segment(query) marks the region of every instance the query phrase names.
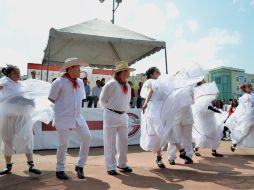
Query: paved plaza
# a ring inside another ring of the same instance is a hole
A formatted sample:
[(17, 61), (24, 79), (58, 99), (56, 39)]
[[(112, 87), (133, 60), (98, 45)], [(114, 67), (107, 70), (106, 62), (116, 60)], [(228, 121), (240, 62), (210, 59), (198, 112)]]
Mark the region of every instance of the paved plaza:
[[(167, 161), (166, 152), (163, 152), (163, 157), (167, 168), (163, 169), (159, 169), (155, 163), (155, 155), (150, 152), (143, 152), (139, 146), (130, 146), (128, 155), (129, 165), (133, 167), (134, 173), (120, 173), (116, 177), (107, 175), (104, 164), (103, 148), (91, 148), (87, 164), (85, 168), (85, 179), (81, 180), (77, 178), (74, 168), (78, 152), (77, 148), (68, 150), (67, 163), (66, 171), (70, 178), (69, 180), (65, 181), (58, 180), (55, 176), (55, 164), (56, 160), (55, 156), (56, 150), (39, 151), (35, 151), (34, 158), (37, 167), (41, 169), (43, 173), (40, 177), (30, 176), (27, 171), (26, 159), (24, 155), (14, 155), (13, 160), (14, 164), (12, 173), (5, 176), (0, 176), (0, 190), (56, 190), (60, 189), (67, 190), (72, 190), (86, 189), (93, 190), (116, 189), (120, 190), (135, 189), (151, 189), (174, 190), (183, 189), (192, 190), (243, 189), (254, 189), (254, 149), (246, 149), (238, 148), (234, 154), (229, 150), (230, 142), (222, 142), (218, 152), (225, 154), (224, 158), (212, 158), (210, 149), (200, 149), (201, 157), (193, 156), (194, 164), (190, 165), (184, 165), (184, 161), (178, 158), (175, 166), (170, 166)], [(5, 167), (3, 155), (0, 155), (0, 168)]]

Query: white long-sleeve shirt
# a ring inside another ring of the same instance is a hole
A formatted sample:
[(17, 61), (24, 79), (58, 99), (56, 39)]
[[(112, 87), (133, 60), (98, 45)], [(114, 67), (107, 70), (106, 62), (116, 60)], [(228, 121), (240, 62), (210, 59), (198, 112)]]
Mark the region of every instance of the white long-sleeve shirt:
[(102, 89), (100, 96), (99, 102), (102, 107), (104, 108), (108, 108), (119, 111), (123, 111), (126, 112), (129, 107), (129, 105), (131, 97), (131, 89), (129, 85), (130, 84), (127, 84), (128, 88), (128, 90), (127, 94), (124, 93), (121, 85), (114, 79), (112, 79), (106, 83)]
[(106, 83), (102, 89), (99, 100), (99, 104), (104, 108), (103, 119), (103, 126), (106, 127), (119, 127), (123, 126), (127, 127), (128, 125), (128, 117), (126, 113), (120, 114), (111, 111), (106, 108), (108, 108), (113, 110), (122, 111), (126, 112), (129, 107), (129, 105), (131, 97), (131, 89), (129, 85), (130, 84), (127, 84), (128, 88), (128, 90), (127, 94), (124, 93), (121, 85), (114, 79), (112, 79)]
[(54, 121), (55, 127), (61, 129), (76, 128), (76, 125), (82, 126), (85, 124), (85, 120), (81, 113), (82, 105), (82, 100), (86, 98), (83, 81), (81, 79), (77, 79), (78, 84), (80, 88), (74, 89), (71, 81), (66, 78), (60, 77), (53, 82), (49, 93), (49, 99), (53, 100), (55, 101), (55, 105), (54, 109), (55, 113), (55, 117)]

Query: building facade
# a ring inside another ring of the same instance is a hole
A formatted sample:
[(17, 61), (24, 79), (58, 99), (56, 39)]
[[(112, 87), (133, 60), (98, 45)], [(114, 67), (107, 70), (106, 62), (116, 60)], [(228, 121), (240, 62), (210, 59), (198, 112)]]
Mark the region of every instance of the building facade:
[(219, 68), (212, 69), (207, 71), (206, 76), (206, 80), (209, 82), (215, 81), (219, 90), (219, 95), (218, 99), (223, 99), (227, 102), (232, 98), (237, 98), (242, 95), (242, 91), (240, 89), (240, 85), (246, 82), (250, 82), (253, 86), (254, 84), (254, 74), (249, 74), (244, 72), (246, 70), (229, 67), (217, 67)]

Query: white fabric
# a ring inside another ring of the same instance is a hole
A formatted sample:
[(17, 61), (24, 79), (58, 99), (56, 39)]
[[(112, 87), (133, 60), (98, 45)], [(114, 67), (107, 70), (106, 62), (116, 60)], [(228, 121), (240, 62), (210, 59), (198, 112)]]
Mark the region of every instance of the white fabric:
[(254, 147), (254, 140), (253, 142), (254, 136), (254, 94), (249, 94), (245, 93), (244, 95), (239, 98), (239, 104), (238, 106), (234, 112), (229, 118), (227, 121), (227, 126), (230, 128), (231, 132), (231, 136), (232, 142), (233, 144), (237, 144), (241, 147)]
[(122, 111), (126, 112), (129, 107), (129, 105), (131, 97), (131, 89), (129, 85), (127, 83), (128, 87), (128, 91), (127, 94), (124, 93), (122, 87), (115, 79), (112, 79), (106, 83), (102, 89), (99, 100), (99, 104), (104, 108), (103, 119), (104, 123), (103, 124), (104, 127), (113, 127), (124, 126), (128, 126), (128, 117), (126, 113), (122, 114), (119, 114), (111, 111), (106, 108), (108, 108), (113, 110)]
[(50, 65), (63, 64), (64, 60), (74, 55), (80, 59), (86, 61), (91, 66), (95, 66), (103, 68), (107, 67), (111, 68), (118, 60), (128, 60), (130, 65), (134, 63), (134, 62), (150, 55), (166, 47), (166, 43), (163, 41), (159, 41), (138, 33), (129, 30), (111, 23), (103, 21), (98, 19), (94, 19), (83, 23), (60, 29), (51, 28), (49, 35), (49, 42), (45, 50), (44, 60), (47, 60), (49, 56)]
[(127, 94), (124, 93), (121, 85), (114, 79), (112, 79), (106, 83), (102, 89), (99, 100), (100, 105), (104, 108), (103, 120), (104, 153), (107, 170), (116, 170), (116, 161), (115, 156), (117, 152), (119, 155), (118, 166), (122, 167), (126, 167), (127, 161), (128, 137), (128, 117), (126, 113), (120, 114), (114, 112), (107, 109), (108, 108), (113, 110), (122, 111), (126, 112), (129, 107), (131, 96), (131, 89), (128, 83), (128, 90)]
[(126, 111), (129, 107), (129, 105), (131, 97), (131, 89), (129, 85), (130, 84), (127, 84), (128, 88), (128, 90), (127, 94), (124, 93), (122, 87), (118, 82), (117, 80), (113, 79), (111, 79), (106, 83), (102, 89), (102, 92), (101, 92), (99, 101), (100, 105), (104, 108), (108, 108), (120, 111)]
[(162, 137), (164, 133), (164, 129), (160, 119), (162, 104), (163, 106), (163, 101), (166, 97), (166, 92), (169, 92), (169, 89), (172, 91), (173, 87), (169, 88), (169, 87), (168, 85), (168, 89), (164, 86), (162, 82), (152, 79), (148, 79), (143, 85), (141, 91), (141, 97), (146, 98), (147, 98), (149, 88), (152, 89), (153, 93), (147, 107), (145, 111), (145, 113), (141, 113), (141, 131), (140, 144), (141, 148), (147, 151), (158, 152), (161, 148), (161, 137)]
[[(37, 121), (49, 122), (53, 116), (53, 112), (52, 108), (47, 100), (43, 95), (42, 91), (37, 88), (32, 88), (35, 81), (37, 86), (38, 84), (44, 91), (45, 89), (43, 85), (45, 82), (33, 79), (29, 79), (30, 83), (25, 83), (28, 81), (20, 82), (22, 81), (15, 82), (8, 77), (4, 77), (0, 79), (0, 85), (2, 88), (0, 91), (0, 150), (4, 150), (4, 154), (9, 155), (16, 153), (24, 153), (31, 154), (33, 147), (33, 135), (32, 130), (33, 124)], [(41, 108), (40, 101), (46, 103)], [(4, 148), (1, 141), (4, 140)]]
[[(186, 153), (187, 156), (191, 158), (193, 155), (192, 138), (192, 134), (193, 118), (192, 111), (190, 106), (188, 106), (179, 111), (176, 117), (176, 129), (178, 137), (176, 138), (179, 138), (181, 143), (181, 147), (185, 149)], [(176, 145), (169, 142), (168, 145), (167, 151), (168, 153), (168, 159), (174, 160), (176, 159), (176, 155), (177, 149)]]
[(163, 104), (162, 110), (161, 113), (161, 118), (162, 122), (165, 127), (165, 131), (163, 137), (162, 136), (161, 146), (165, 146), (170, 142), (175, 144), (177, 143), (181, 143), (179, 138), (175, 137), (174, 132), (175, 134), (175, 129), (177, 122), (176, 117), (177, 119), (178, 112), (184, 108), (192, 105), (193, 103), (193, 93), (192, 88), (190, 85), (189, 87), (176, 89), (173, 93), (170, 94)]
[[(104, 150), (105, 162), (107, 171), (114, 170), (116, 170), (116, 166), (123, 168), (127, 166), (127, 162), (128, 142), (128, 131), (126, 126), (121, 126), (117, 127), (105, 127), (103, 128), (104, 144)], [(116, 158), (116, 154), (118, 154), (118, 157), (116, 161)]]
[[(77, 162), (77, 166), (82, 167), (83, 167), (87, 159), (89, 151), (90, 141), (91, 136), (87, 125), (86, 124), (82, 126), (78, 126), (72, 131), (75, 131), (77, 135), (80, 138), (81, 142), (78, 160)], [(59, 143), (57, 149), (57, 158), (56, 171), (64, 171), (65, 169), (66, 153), (69, 141), (69, 136), (70, 130), (68, 129), (61, 129), (57, 128), (57, 132), (58, 140)]]
[[(210, 103), (217, 98), (218, 93), (218, 89), (215, 83), (214, 82), (212, 83), (208, 83), (202, 84), (202, 85), (195, 88), (194, 93), (194, 100), (195, 102), (192, 108), (194, 120), (193, 133), (193, 138), (196, 144), (196, 147), (209, 148), (216, 150), (218, 147), (221, 141), (223, 128), (223, 125), (222, 125), (226, 118), (226, 115), (221, 115), (218, 113), (216, 113), (208, 109), (208, 106), (212, 104)], [(218, 116), (214, 114), (219, 114)], [(216, 119), (216, 118), (220, 118), (221, 119)]]
[(77, 79), (77, 80), (79, 87), (76, 89), (73, 88), (73, 84), (72, 83), (69, 79), (62, 77), (60, 77), (53, 82), (49, 94), (49, 99), (51, 99), (55, 101), (55, 105), (54, 109), (55, 113), (54, 124), (56, 128), (63, 129), (76, 128), (76, 124), (77, 122), (79, 126), (87, 125), (86, 124), (85, 120), (81, 113), (82, 104), (82, 100), (86, 98), (83, 81), (81, 79)]

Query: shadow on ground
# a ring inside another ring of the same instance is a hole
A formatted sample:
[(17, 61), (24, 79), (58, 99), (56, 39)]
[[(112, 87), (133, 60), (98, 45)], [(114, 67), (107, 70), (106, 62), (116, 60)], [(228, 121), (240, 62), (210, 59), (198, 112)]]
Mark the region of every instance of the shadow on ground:
[[(34, 189), (39, 190), (39, 189), (48, 190), (72, 190), (74, 189), (91, 190), (91, 186), (94, 189), (105, 190), (110, 189), (110, 185), (107, 183), (95, 178), (87, 177), (83, 180), (78, 179), (76, 175), (76, 174), (68, 172), (69, 180), (63, 181), (65, 180), (57, 180), (55, 176), (55, 172), (49, 171), (42, 171), (43, 173), (42, 175), (38, 177), (30, 176), (21, 176), (13, 174), (10, 174), (3, 176), (0, 177), (0, 190), (30, 190)], [(11, 185), (10, 181), (12, 181)]]

